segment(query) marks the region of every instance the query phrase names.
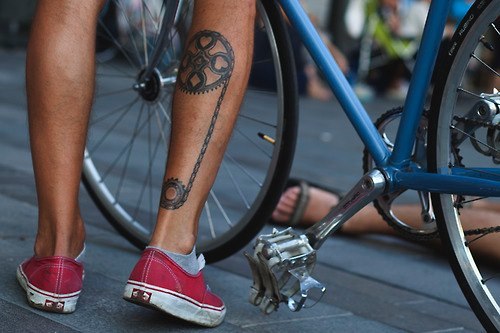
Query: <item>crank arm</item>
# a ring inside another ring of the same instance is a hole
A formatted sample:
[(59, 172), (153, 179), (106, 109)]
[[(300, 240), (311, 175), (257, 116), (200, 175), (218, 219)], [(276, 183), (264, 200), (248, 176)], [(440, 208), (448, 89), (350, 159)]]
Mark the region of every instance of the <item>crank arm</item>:
[(430, 193), (428, 192), (420, 192), (419, 190), (418, 194), (422, 209), (421, 212), (421, 217), (424, 223), (426, 224), (430, 224), (435, 223), (436, 220), (435, 215), (433, 211), (430, 199)]
[(328, 236), (339, 229), (344, 223), (361, 209), (375, 199), (384, 192), (386, 185), (386, 179), (380, 170), (374, 169), (363, 176), (359, 182), (347, 194), (324, 218), (306, 230), (305, 235), (308, 237), (310, 245), (315, 249), (319, 249)]

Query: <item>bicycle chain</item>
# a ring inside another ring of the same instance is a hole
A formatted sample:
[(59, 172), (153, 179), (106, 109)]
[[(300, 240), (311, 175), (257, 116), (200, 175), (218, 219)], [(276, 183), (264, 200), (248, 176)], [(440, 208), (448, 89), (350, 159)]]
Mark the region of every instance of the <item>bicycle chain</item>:
[[(463, 122), (463, 123), (481, 127), (486, 128), (489, 130), (500, 130), (500, 124), (495, 125), (488, 122), (480, 121), (482, 120), (467, 118), (469, 117), (454, 116), (453, 119), (458, 122)], [(486, 235), (492, 233), (496, 233), (500, 232), (500, 225), (495, 227), (489, 227), (464, 230), (464, 236), (482, 235)], [(462, 162), (463, 158), (459, 154), (460, 150), (457, 146), (453, 146), (457, 159), (456, 164), (461, 167), (466, 167)], [(455, 204), (458, 211), (462, 206), (462, 202), (458, 202), (460, 203)], [(465, 199), (463, 198), (460, 200), (462, 201)]]
[(496, 233), (500, 232), (500, 226), (495, 226), (497, 227), (478, 228), (476, 229), (464, 230), (464, 234), (465, 236), (480, 235), (486, 235), (492, 233)]
[(471, 124), (476, 125), (490, 129), (493, 129), (500, 130), (500, 124), (495, 125), (490, 123), (479, 120), (466, 117), (456, 116), (455, 115), (453, 119), (457, 121), (462, 121), (462, 122)]

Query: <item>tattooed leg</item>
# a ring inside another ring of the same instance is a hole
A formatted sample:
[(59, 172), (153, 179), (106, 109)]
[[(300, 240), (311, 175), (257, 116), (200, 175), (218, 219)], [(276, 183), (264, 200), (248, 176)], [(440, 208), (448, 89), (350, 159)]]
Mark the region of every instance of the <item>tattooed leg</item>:
[(172, 128), (168, 160), (162, 190), (156, 227), (150, 244), (175, 252), (190, 253), (195, 241), (198, 225), (198, 219), (216, 175), (245, 91), (252, 57), (255, 10), (255, 0), (236, 1), (232, 0), (207, 0), (195, 2), (193, 24), (191, 28), (189, 41), (180, 65), (173, 105)]
[(209, 93), (222, 87), (221, 91), (214, 110), (208, 129), (199, 154), (188, 182), (186, 186), (177, 178), (170, 178), (163, 184), (161, 196), (160, 207), (167, 209), (177, 209), (181, 207), (187, 199), (193, 185), (211, 139), (221, 107), (229, 82), (234, 64), (234, 53), (229, 43), (220, 33), (206, 30), (197, 33), (193, 38), (180, 65), (179, 74), (179, 89), (185, 93), (190, 94), (202, 94)]

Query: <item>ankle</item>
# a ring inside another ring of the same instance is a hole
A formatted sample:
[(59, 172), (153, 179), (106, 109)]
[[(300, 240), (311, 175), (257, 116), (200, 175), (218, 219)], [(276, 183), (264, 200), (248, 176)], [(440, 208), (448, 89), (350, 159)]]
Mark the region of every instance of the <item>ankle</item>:
[(161, 252), (168, 256), (172, 260), (180, 266), (183, 270), (192, 275), (197, 274), (201, 268), (197, 257), (195, 248), (188, 254), (181, 254), (173, 252), (151, 245), (146, 248), (151, 248)]
[(153, 237), (150, 242), (148, 246), (156, 247), (174, 253), (186, 255), (192, 252), (195, 245), (196, 239), (194, 236), (182, 235), (182, 237)]
[(57, 226), (48, 230), (41, 228), (39, 228), (35, 241), (34, 248), (34, 252), (36, 257), (57, 256), (63, 256), (71, 258), (75, 258), (84, 250), (85, 234), (85, 229), (82, 221), (80, 220), (69, 228), (57, 228)]

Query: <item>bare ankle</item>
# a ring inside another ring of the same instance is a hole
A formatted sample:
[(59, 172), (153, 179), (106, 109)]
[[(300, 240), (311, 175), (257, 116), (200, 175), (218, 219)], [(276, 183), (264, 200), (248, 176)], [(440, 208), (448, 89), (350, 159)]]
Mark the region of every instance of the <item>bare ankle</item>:
[(53, 228), (48, 228), (39, 227), (34, 246), (34, 252), (37, 257), (55, 256), (64, 256), (72, 258), (76, 258), (80, 254), (84, 247), (85, 237), (85, 230), (83, 221), (79, 220), (68, 229), (66, 228), (59, 228), (56, 226), (52, 226)]

